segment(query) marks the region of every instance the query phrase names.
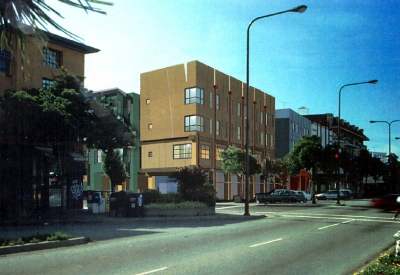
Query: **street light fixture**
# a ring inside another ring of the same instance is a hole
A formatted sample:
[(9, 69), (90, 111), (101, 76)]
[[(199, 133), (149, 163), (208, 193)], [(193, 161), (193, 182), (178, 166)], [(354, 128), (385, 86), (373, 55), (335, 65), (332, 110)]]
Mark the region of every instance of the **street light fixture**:
[(245, 176), (245, 211), (244, 215), (250, 215), (249, 210), (249, 88), (250, 84), (249, 73), (249, 64), (250, 32), (250, 28), (255, 21), (265, 18), (290, 12), (294, 12), (303, 13), (308, 7), (304, 5), (302, 5), (291, 9), (272, 14), (261, 16), (254, 19), (249, 23), (247, 30), (247, 44), (246, 67), (246, 156), (245, 171), (246, 169)]
[[(395, 122), (399, 122), (400, 120), (394, 120), (390, 122), (386, 121), (375, 121), (371, 120), (370, 122), (371, 124), (376, 123), (387, 123), (389, 127), (389, 144), (388, 142), (389, 148), (389, 156), (391, 153), (391, 124)], [(397, 137), (396, 139), (398, 139)]]
[(375, 84), (379, 81), (377, 80), (370, 80), (370, 81), (347, 84), (346, 84), (341, 87), (339, 91), (338, 113), (338, 152), (339, 156), (338, 161), (337, 180), (337, 204), (340, 204), (340, 157), (341, 141), (340, 130), (341, 110), (341, 92), (344, 87), (357, 85), (364, 84)]

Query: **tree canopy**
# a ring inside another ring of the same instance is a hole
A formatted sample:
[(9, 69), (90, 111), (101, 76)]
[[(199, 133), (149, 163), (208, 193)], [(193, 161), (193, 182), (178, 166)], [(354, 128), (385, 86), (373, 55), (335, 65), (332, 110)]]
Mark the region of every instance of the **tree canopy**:
[[(246, 171), (246, 152), (234, 146), (229, 146), (226, 150), (221, 152), (220, 155), (222, 162), (221, 169), (226, 173), (230, 173), (239, 177), (245, 175)], [(257, 162), (257, 158), (249, 153), (249, 174), (252, 175), (259, 174), (261, 171), (261, 166)]]

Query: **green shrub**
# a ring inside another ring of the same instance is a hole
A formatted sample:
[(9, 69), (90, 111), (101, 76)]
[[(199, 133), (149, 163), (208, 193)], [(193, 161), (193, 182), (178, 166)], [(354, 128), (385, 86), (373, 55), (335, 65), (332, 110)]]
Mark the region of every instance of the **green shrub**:
[(157, 190), (151, 189), (146, 189), (142, 191), (142, 193), (144, 204), (149, 204), (158, 202), (162, 194)]
[(63, 240), (67, 240), (67, 239), (71, 238), (71, 236), (67, 234), (63, 233), (62, 233), (58, 231), (59, 232), (56, 232), (52, 235), (46, 238), (47, 241)]
[(366, 269), (356, 273), (353, 275), (380, 275), (384, 274), (387, 275), (391, 275), (400, 274), (400, 259), (399, 259), (393, 254), (384, 253), (380, 255), (380, 256), (375, 262), (366, 268)]
[(146, 205), (151, 209), (187, 209), (204, 208), (208, 206), (205, 203), (199, 202), (185, 201), (187, 202), (173, 203), (157, 203)]
[(41, 240), (34, 237), (30, 240), (30, 243), (37, 243), (41, 242)]
[(71, 236), (67, 234), (59, 232), (55, 232), (54, 234), (38, 234), (31, 236), (23, 237), (19, 237), (17, 240), (5, 238), (0, 238), (0, 246), (5, 246), (22, 245), (26, 243), (37, 243), (45, 241), (66, 240), (71, 238)]

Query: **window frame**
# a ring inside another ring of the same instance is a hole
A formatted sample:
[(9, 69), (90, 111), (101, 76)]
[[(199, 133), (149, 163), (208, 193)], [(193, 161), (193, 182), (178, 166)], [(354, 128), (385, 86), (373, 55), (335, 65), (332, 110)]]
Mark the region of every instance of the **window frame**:
[(184, 101), (185, 105), (192, 104), (199, 104), (204, 105), (204, 89), (202, 89), (198, 87), (191, 87), (189, 88), (185, 88), (184, 95)]
[(48, 48), (44, 47), (46, 48), (43, 48), (43, 66), (48, 66), (52, 68), (58, 68), (62, 66), (61, 61), (62, 63), (62, 52), (54, 49)]
[[(204, 118), (203, 116), (195, 115), (191, 115), (189, 116), (185, 116), (184, 119), (184, 132), (191, 132), (195, 131), (200, 132), (204, 132)], [(196, 124), (191, 124), (194, 117), (195, 119)]]
[(177, 144), (173, 145), (173, 159), (191, 159), (192, 157), (192, 144), (190, 143), (187, 143), (183, 144)]

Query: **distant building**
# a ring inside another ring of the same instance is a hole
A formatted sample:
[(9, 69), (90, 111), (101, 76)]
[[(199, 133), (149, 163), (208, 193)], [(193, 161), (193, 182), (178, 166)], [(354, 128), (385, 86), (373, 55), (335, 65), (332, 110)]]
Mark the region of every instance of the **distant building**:
[(311, 135), (311, 121), (298, 113), (290, 109), (279, 109), (275, 111), (276, 123), (276, 158), (284, 158), (293, 148), (296, 143), (300, 140), (302, 136), (307, 136)]
[[(105, 102), (106, 107), (113, 109), (114, 113), (115, 114), (136, 133), (136, 145), (132, 148), (126, 148), (120, 149), (126, 169), (129, 174), (129, 178), (117, 188), (120, 190), (131, 190), (137, 193), (140, 189), (139, 184), (140, 156), (140, 143), (139, 139), (140, 121), (139, 105), (140, 98), (139, 94), (133, 93), (128, 93), (128, 94), (117, 88), (102, 90), (93, 93), (92, 98), (94, 100)], [(102, 151), (91, 149), (88, 154), (89, 158), (88, 167), (88, 178), (85, 186), (85, 190), (106, 191), (112, 191), (109, 179), (104, 172), (102, 166), (103, 164)]]
[[(219, 199), (231, 199), (235, 195), (243, 193), (242, 185), (238, 184), (241, 180), (232, 175), (225, 175), (221, 168), (221, 161), (219, 153), (232, 145), (245, 150), (246, 84), (217, 70), (197, 61), (190, 62), (141, 74), (140, 105), (141, 128), (140, 137), (142, 152), (142, 164), (141, 171), (148, 176), (148, 188), (157, 189), (163, 192), (176, 191), (176, 185), (167, 177), (178, 171), (177, 167), (198, 167), (209, 171), (209, 178), (213, 181)], [(275, 158), (275, 98), (255, 88), (250, 87), (249, 98), (250, 139), (249, 141), (251, 153), (257, 156), (260, 162), (267, 158), (271, 159)], [(250, 179), (252, 193), (263, 190), (265, 184), (261, 184), (259, 176), (255, 176)]]

